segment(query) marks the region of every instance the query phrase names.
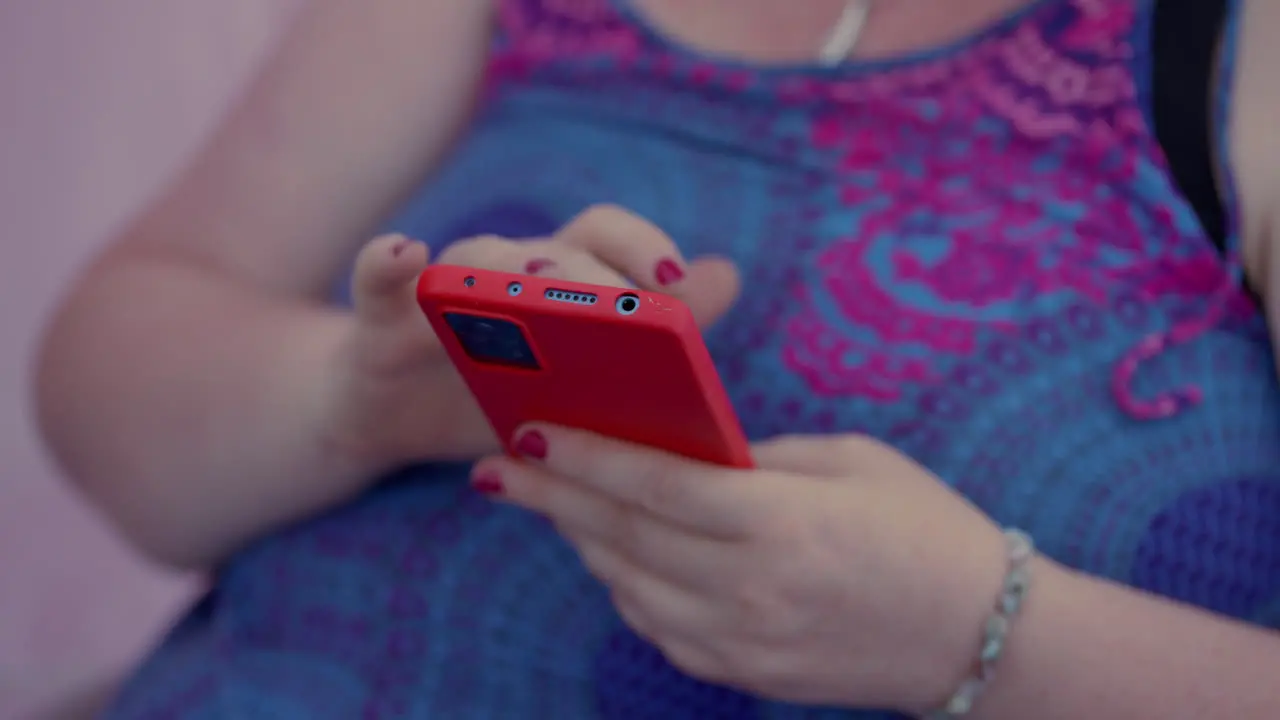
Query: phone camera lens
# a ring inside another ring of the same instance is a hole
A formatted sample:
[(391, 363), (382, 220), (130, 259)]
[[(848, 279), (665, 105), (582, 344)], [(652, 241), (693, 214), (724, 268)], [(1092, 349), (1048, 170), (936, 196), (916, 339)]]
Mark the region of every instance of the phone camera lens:
[(475, 361), (487, 364), (536, 370), (540, 369), (534, 352), (523, 330), (510, 320), (459, 313), (446, 312), (443, 316), (465, 352)]
[(507, 288), (508, 294), (513, 297), (520, 295), (522, 291), (523, 287), (520, 282), (511, 282)]
[(620, 315), (632, 315), (639, 309), (640, 305), (639, 299), (636, 295), (628, 293), (623, 295), (618, 298), (615, 304), (615, 308)]
[(469, 276), (464, 279), (464, 286), (469, 288), (474, 286), (476, 283), (476, 278), (473, 276)]

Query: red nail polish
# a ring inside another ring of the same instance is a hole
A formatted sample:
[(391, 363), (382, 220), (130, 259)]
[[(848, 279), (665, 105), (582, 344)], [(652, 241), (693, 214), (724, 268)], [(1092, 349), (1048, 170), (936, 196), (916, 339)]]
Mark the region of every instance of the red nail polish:
[(540, 460), (545, 459), (548, 449), (548, 444), (546, 439), (539, 431), (528, 431), (518, 438), (515, 444), (515, 449), (518, 454), (535, 459)]
[(655, 278), (659, 285), (666, 286), (676, 283), (683, 278), (685, 273), (677, 262), (670, 258), (665, 258), (657, 263), (655, 270)]
[(554, 265), (554, 261), (544, 258), (536, 258), (529, 261), (526, 265), (524, 271), (528, 275), (533, 275)]
[(473, 487), (476, 491), (486, 495), (501, 495), (506, 491), (500, 477), (496, 472), (486, 471), (473, 476), (471, 483)]

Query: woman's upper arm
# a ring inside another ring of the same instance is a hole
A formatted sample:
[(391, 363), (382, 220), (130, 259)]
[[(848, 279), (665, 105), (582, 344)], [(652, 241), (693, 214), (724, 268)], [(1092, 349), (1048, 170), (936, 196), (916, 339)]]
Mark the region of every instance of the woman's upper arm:
[(1242, 260), (1251, 283), (1264, 297), (1274, 336), (1280, 337), (1280, 134), (1276, 130), (1276, 118), (1280, 116), (1280, 44), (1275, 40), (1280, 34), (1280, 3), (1269, 0), (1244, 0), (1240, 24), (1229, 130), (1231, 159), (1239, 201)]
[(378, 221), (444, 150), (470, 113), (483, 68), (489, 30), (489, 0), (312, 0), (295, 21), (266, 67), (190, 167), (123, 237), (112, 256), (147, 250), (175, 253), (275, 291), (315, 295), (325, 291), (355, 242), (372, 231)]

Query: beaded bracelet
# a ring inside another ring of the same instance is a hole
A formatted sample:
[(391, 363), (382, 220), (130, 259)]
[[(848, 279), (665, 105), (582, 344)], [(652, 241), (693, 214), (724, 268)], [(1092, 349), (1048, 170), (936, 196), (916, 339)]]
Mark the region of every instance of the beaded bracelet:
[(982, 643), (971, 676), (963, 682), (943, 707), (925, 716), (927, 720), (952, 720), (968, 715), (981, 694), (993, 678), (995, 666), (1003, 653), (1010, 628), (1021, 607), (1030, 583), (1029, 562), (1034, 554), (1034, 543), (1031, 537), (1020, 530), (1007, 528), (1005, 535), (1008, 559), (1008, 569), (995, 607), (984, 628)]

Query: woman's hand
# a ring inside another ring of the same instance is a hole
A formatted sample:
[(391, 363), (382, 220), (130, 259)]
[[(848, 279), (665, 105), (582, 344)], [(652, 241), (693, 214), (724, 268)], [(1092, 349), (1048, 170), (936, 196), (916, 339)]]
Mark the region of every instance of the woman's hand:
[(700, 326), (705, 327), (719, 319), (736, 301), (740, 289), (736, 267), (726, 258), (708, 257), (686, 260), (672, 239), (656, 226), (639, 216), (617, 207), (601, 205), (587, 210), (550, 237), (514, 239), (486, 235), (452, 244), (435, 260), (439, 264), (473, 267), (617, 287), (631, 286), (675, 296), (687, 305)]
[(965, 677), (977, 655), (983, 624), (992, 610), (1005, 572), (1005, 545), (1000, 529), (925, 469), (885, 445), (860, 436), (782, 438), (755, 446), (756, 471), (722, 469), (575, 430), (538, 425), (523, 428), (515, 443), (523, 458), (492, 457), (477, 463), (472, 480), (478, 489), (548, 517), (576, 548), (589, 570), (608, 586), (620, 614), (633, 629), (661, 649), (673, 664), (694, 676), (786, 701), (923, 712), (941, 704)]
[[(321, 431), (344, 455), (368, 459), (387, 467), (429, 459), (471, 459), (500, 447), (467, 389), (456, 374), (415, 300), (415, 280), (429, 262), (426, 245), (395, 235), (373, 240), (357, 257), (353, 288), (356, 321), (337, 358), (337, 388), (330, 407), (320, 414), (332, 424)], [(717, 320), (736, 300), (740, 283), (734, 265), (721, 257), (686, 260), (669, 237), (645, 220), (615, 207), (590, 208), (550, 238), (510, 239), (487, 236), (455, 242), (436, 259), (440, 263), (554, 277), (567, 280), (661, 291), (683, 300), (703, 327)]]

